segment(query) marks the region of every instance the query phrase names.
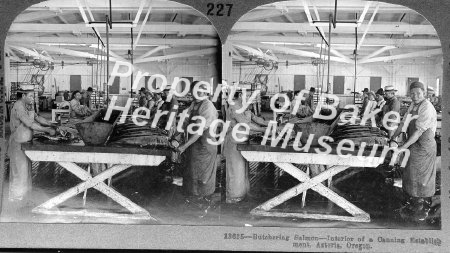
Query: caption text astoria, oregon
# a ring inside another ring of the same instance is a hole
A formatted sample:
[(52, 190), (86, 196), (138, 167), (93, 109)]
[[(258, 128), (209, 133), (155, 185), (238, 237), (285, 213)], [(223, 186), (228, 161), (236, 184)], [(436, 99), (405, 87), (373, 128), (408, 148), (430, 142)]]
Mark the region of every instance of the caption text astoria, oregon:
[[(195, 116), (191, 119), (197, 122), (189, 124), (186, 129), (188, 133), (202, 135), (206, 129), (214, 139), (208, 138), (208, 143), (221, 146), (232, 122), (219, 119), (214, 120), (210, 125), (206, 127), (206, 119), (200, 116)], [(199, 81), (192, 87), (192, 96), (197, 100), (204, 100), (210, 98), (212, 102), (216, 102), (224, 89), (229, 91), (227, 103), (234, 106), (233, 96), (238, 89), (237, 84), (230, 86), (225, 82), (218, 84), (214, 92), (212, 82)], [(269, 139), (271, 147), (276, 147), (285, 135), (286, 136), (280, 148), (286, 148), (294, 127), (292, 123), (286, 123), (282, 129), (278, 128), (276, 121), (270, 121), (260, 145), (266, 145)], [(394, 165), (399, 155), (404, 152), (401, 167), (405, 167), (410, 154), (408, 149), (393, 148), (385, 146), (380, 156), (376, 156), (379, 145), (373, 145), (369, 156), (362, 156), (366, 148), (366, 143), (360, 143), (357, 159), (385, 159), (390, 150), (394, 151), (389, 165)], [(305, 95), (310, 91), (302, 90), (291, 103), (287, 95), (282, 93), (275, 94), (270, 101), (270, 107), (275, 112), (284, 112), (291, 107), (291, 114), (295, 115), (300, 107), (301, 101), (306, 99)], [(337, 113), (336, 107), (339, 103), (339, 99), (336, 95), (323, 93), (319, 101), (332, 100), (334, 104), (330, 105), (320, 102), (314, 111), (313, 118), (325, 120), (331, 120), (335, 118)], [(171, 85), (166, 101), (170, 102), (173, 96), (180, 97), (186, 96), (191, 89), (191, 84), (188, 79), (175, 77)], [(148, 85), (151, 92), (162, 92), (168, 84), (167, 78), (163, 75), (138, 71), (131, 88), (136, 90), (142, 77), (149, 76), (148, 84), (158, 79), (162, 82), (160, 87), (156, 89)], [(109, 120), (113, 110), (123, 111), (120, 123), (124, 123), (134, 99), (129, 97), (125, 106), (116, 106), (117, 96), (112, 96), (111, 101), (104, 119)], [(245, 142), (250, 132), (250, 127), (245, 123), (237, 123), (231, 131), (232, 136), (236, 142)], [(130, 63), (117, 61), (111, 73), (111, 77), (129, 77), (134, 67)], [(355, 145), (352, 140), (344, 139), (338, 142), (336, 150), (338, 156), (345, 157), (350, 157), (355, 150)], [(177, 132), (184, 132), (183, 124), (189, 116), (188, 108), (181, 113), (171, 112), (165, 129), (169, 130), (178, 115), (180, 120), (176, 126)], [(132, 118), (135, 125), (142, 126), (150, 123), (145, 119), (150, 119), (150, 110), (144, 107), (140, 107), (133, 111)], [(355, 123), (358, 116), (358, 107), (354, 105), (346, 105), (343, 109), (351, 109), (340, 114), (340, 124)], [(390, 112), (383, 116), (382, 124), (386, 130), (395, 130), (400, 122), (401, 117), (398, 112)], [(300, 143), (302, 133), (297, 131), (292, 148), (297, 152), (309, 152), (315, 135), (311, 133), (305, 146)], [(332, 148), (327, 142), (334, 142), (333, 138), (329, 136), (321, 136), (318, 140), (319, 147), (314, 148), (315, 153), (322, 154), (331, 154)], [(249, 97), (245, 88), (240, 88), (242, 92), (242, 107), (235, 113), (243, 113), (259, 94), (259, 90), (254, 91)], [(373, 127), (375, 125), (375, 117), (382, 109), (378, 109), (370, 113), (366, 113), (361, 120), (363, 127), (370, 118)], [(151, 123), (151, 127), (155, 127), (162, 116), (169, 115), (168, 111), (157, 110)], [(418, 117), (408, 114), (405, 119), (402, 132), (406, 130), (410, 121)], [(279, 108), (275, 107), (275, 103), (282, 96), (286, 102)], [(322, 115), (320, 111), (324, 108), (329, 109), (331, 115)], [(177, 87), (182, 81), (185, 85), (183, 91), (178, 92)], [(128, 71), (120, 72), (121, 66), (126, 67)], [(114, 78), (110, 78), (108, 85), (112, 85)], [(221, 125), (221, 131), (217, 131)], [(392, 125), (389, 123), (398, 123)], [(174, 109), (178, 109), (176, 105)]]

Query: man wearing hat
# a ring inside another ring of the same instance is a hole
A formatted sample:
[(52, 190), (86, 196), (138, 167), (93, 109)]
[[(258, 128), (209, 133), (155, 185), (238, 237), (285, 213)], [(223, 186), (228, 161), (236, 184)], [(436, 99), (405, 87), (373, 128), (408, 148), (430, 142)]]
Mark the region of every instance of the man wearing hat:
[(311, 87), (309, 92), (309, 96), (305, 99), (305, 105), (311, 108), (313, 108), (314, 102), (314, 95), (316, 91), (317, 90), (313, 87)]
[[(401, 108), (400, 102), (395, 95), (396, 90), (393, 85), (388, 85), (387, 87), (386, 85), (384, 90), (386, 103), (385, 104), (382, 108), (382, 110), (381, 114), (382, 118), (388, 113), (390, 112), (394, 112), (399, 113), (396, 115), (399, 115), (400, 111), (400, 106)], [(389, 127), (393, 127), (399, 124), (397, 123), (389, 121), (388, 120), (387, 124)], [(389, 137), (392, 138), (393, 133), (394, 135), (395, 130), (388, 130)], [(396, 116), (394, 115), (390, 115), (389, 118), (391, 120), (395, 120)], [(396, 119), (399, 121), (400, 123), (400, 119)]]
[(34, 102), (34, 89), (32, 85), (24, 85), (17, 91), (17, 101), (15, 102), (11, 112), (10, 124), (11, 134), (9, 141), (8, 154), (10, 158), (9, 201), (21, 201), (31, 188), (31, 163), (30, 161), (21, 148), (21, 144), (32, 140), (33, 136), (33, 131), (35, 130), (49, 133), (51, 135), (55, 135), (56, 133), (55, 129), (51, 128), (51, 123), (39, 116), (32, 110), (28, 110), (27, 107), (30, 107)]
[[(162, 103), (160, 102), (158, 105), (160, 110), (168, 112), (169, 113), (163, 116), (162, 116), (160, 122), (161, 120), (162, 127), (165, 128), (171, 113), (175, 113), (178, 114), (178, 108), (179, 104), (177, 99), (175, 95), (172, 95), (170, 101), (166, 101), (169, 95), (171, 90), (171, 86), (167, 85), (161, 93)], [(169, 132), (169, 137), (171, 137), (175, 134), (176, 122), (176, 118), (172, 123)]]
[(402, 178), (402, 187), (404, 192), (407, 196), (406, 204), (400, 209), (400, 214), (404, 217), (410, 218), (416, 221), (422, 221), (426, 219), (431, 206), (431, 198), (435, 195), (436, 179), (436, 156), (437, 150), (435, 138), (435, 134), (437, 126), (437, 114), (432, 104), (425, 98), (425, 85), (417, 80), (410, 85), (410, 92), (412, 103), (407, 112), (407, 115), (411, 115), (413, 119), (408, 123), (404, 120), (397, 129), (391, 139), (390, 146), (396, 146), (394, 138), (400, 134), (405, 124), (407, 124), (407, 133), (408, 137), (406, 141), (399, 149), (409, 149), (410, 153)]
[(86, 104), (88, 107), (88, 108), (92, 109), (91, 96), (93, 92), (94, 92), (92, 87), (88, 87), (88, 88), (86, 92)]
[(367, 105), (369, 101), (368, 94), (370, 92), (368, 88), (364, 88), (362, 92), (363, 93), (362, 97), (363, 103), (362, 101), (362, 106), (361, 110), (360, 115), (363, 115), (366, 109)]
[[(376, 103), (375, 110), (382, 109), (386, 103), (384, 96), (385, 94), (383, 89), (381, 88), (377, 90), (376, 94), (375, 92), (375, 97)], [(377, 126), (381, 127), (382, 126), (383, 116), (382, 112), (379, 112), (376, 116), (376, 120)]]

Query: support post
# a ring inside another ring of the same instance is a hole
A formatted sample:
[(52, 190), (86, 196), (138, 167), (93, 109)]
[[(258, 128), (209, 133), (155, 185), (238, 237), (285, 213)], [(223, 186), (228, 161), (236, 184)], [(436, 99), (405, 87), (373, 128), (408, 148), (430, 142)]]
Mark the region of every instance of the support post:
[[(134, 42), (133, 35), (133, 28), (131, 28), (131, 42), (130, 53), (130, 57), (131, 65), (133, 65), (134, 52), (133, 47)], [(130, 85), (131, 85), (130, 96), (132, 99), (133, 95), (133, 91), (132, 87), (133, 83), (133, 72), (134, 68), (132, 68), (131, 77), (131, 81)]]
[(106, 97), (107, 109), (109, 106), (109, 85), (108, 85), (110, 77), (109, 74), (109, 36), (109, 25), (111, 25), (107, 23), (110, 23), (108, 15), (106, 15), (106, 38), (107, 44), (106, 63), (106, 90), (107, 92)]
[[(358, 42), (358, 29), (356, 25), (355, 30), (355, 42), (354, 59), (354, 87), (353, 91), (354, 105), (356, 102), (356, 91), (357, 73), (357, 60)], [(358, 16), (356, 13), (355, 15), (356, 21)]]
[(328, 44), (328, 65), (327, 82), (327, 94), (330, 94), (331, 85), (330, 82), (330, 69), (331, 49), (331, 29), (332, 21), (333, 17), (331, 13), (329, 16), (329, 27)]

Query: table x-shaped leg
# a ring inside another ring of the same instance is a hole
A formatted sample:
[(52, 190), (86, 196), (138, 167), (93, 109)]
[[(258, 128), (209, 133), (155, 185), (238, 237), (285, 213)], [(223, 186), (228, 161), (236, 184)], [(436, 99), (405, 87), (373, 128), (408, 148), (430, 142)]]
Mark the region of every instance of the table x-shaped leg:
[[(274, 164), (297, 179), (302, 182), (302, 183), (269, 200), (252, 210), (250, 214), (264, 216), (289, 217), (299, 218), (320, 219), (324, 219), (339, 220), (357, 222), (370, 222), (370, 215), (354, 205), (325, 186), (321, 183), (331, 177), (349, 168), (348, 166), (332, 166), (327, 170), (312, 178), (311, 178), (301, 170), (289, 163), (276, 163)], [(270, 211), (271, 209), (309, 189), (311, 189), (317, 192), (342, 208), (353, 216), (328, 215), (324, 214), (289, 213)]]
[[(131, 165), (115, 165), (94, 177), (89, 173), (75, 164), (70, 162), (57, 162), (63, 167), (79, 178), (84, 181), (68, 190), (49, 200), (33, 209), (32, 211), (36, 213), (40, 213), (62, 215), (73, 215), (97, 217), (142, 219), (151, 219), (156, 221), (156, 219), (151, 216), (148, 211), (139, 206), (104, 183), (105, 180), (131, 167)], [(106, 195), (128, 210), (133, 214), (122, 214), (98, 212), (76, 211), (63, 211), (53, 208), (65, 201), (90, 188), (94, 188)]]

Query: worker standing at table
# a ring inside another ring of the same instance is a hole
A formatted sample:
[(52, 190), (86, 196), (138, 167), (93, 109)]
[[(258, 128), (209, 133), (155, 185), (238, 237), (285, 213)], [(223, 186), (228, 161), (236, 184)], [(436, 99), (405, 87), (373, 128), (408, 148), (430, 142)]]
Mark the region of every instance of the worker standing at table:
[(31, 141), (33, 137), (33, 131), (35, 130), (49, 133), (51, 135), (55, 135), (56, 133), (55, 129), (51, 128), (51, 123), (39, 116), (32, 110), (27, 109), (34, 103), (34, 89), (32, 85), (30, 87), (26, 86), (22, 87), (17, 93), (18, 100), (15, 103), (11, 111), (10, 125), (11, 133), (9, 141), (8, 154), (10, 158), (9, 201), (21, 201), (31, 188), (31, 162), (21, 148), (21, 143), (23, 143)]
[[(175, 95), (172, 95), (171, 100), (167, 102), (167, 98), (169, 95), (171, 90), (171, 86), (166, 86), (164, 90), (163, 89), (162, 98), (163, 102), (160, 107), (161, 112), (162, 111), (166, 111), (169, 113), (166, 115), (162, 116), (160, 121), (164, 124), (162, 127), (165, 128), (171, 113), (178, 113), (178, 108), (179, 104), (177, 99)], [(175, 133), (176, 129), (176, 119), (174, 119), (170, 127), (170, 128), (168, 135), (170, 139)]]
[(363, 93), (362, 96), (362, 105), (360, 113), (361, 117), (363, 115), (366, 109), (366, 107), (369, 101), (368, 94), (370, 92), (368, 88), (364, 88), (362, 92)]
[[(196, 85), (199, 83), (195, 81), (190, 87), (200, 86), (196, 96), (194, 93), (194, 100), (188, 110), (189, 117), (184, 126), (201, 123), (199, 119), (194, 119), (197, 115), (204, 120), (205, 126), (202, 134), (188, 134), (187, 142), (179, 146), (177, 149), (180, 153), (186, 152), (187, 159), (183, 177), (183, 187), (185, 192), (188, 196), (200, 201), (211, 202), (211, 195), (215, 192), (216, 174), (217, 150), (217, 146), (207, 142), (207, 138), (215, 142), (216, 138), (211, 135), (209, 128), (214, 120), (218, 119), (217, 111), (212, 102), (207, 98), (208, 92), (206, 92), (207, 88), (205, 84)], [(197, 126), (192, 128), (194, 132), (199, 130)], [(200, 99), (205, 97), (205, 99)]]
[[(404, 118), (409, 114), (419, 117), (412, 119), (407, 126), (407, 131), (408, 137), (406, 141), (399, 149), (410, 149), (410, 155), (402, 177), (402, 186), (404, 191), (407, 195), (407, 204), (400, 209), (400, 213), (404, 216), (421, 221), (425, 220), (431, 207), (431, 197), (435, 195), (436, 171), (436, 147), (435, 134), (437, 126), (437, 114), (433, 106), (425, 97), (425, 87), (423, 83), (417, 81), (410, 84), (410, 95), (413, 102)], [(391, 139), (391, 146), (396, 146), (396, 142), (392, 139), (400, 134), (405, 123), (404, 120), (397, 129)]]
[(80, 100), (80, 104), (86, 106), (86, 107), (91, 109), (92, 107), (91, 100), (91, 96), (93, 92), (93, 88), (91, 87), (89, 87), (86, 91), (82, 92), (82, 98)]
[(316, 91), (314, 87), (311, 87), (307, 98), (305, 100), (305, 105), (309, 107), (309, 108), (313, 108), (314, 106), (314, 95)]
[[(226, 203), (231, 204), (241, 202), (249, 192), (250, 188), (247, 163), (243, 156), (237, 149), (237, 144), (240, 142), (232, 136), (232, 132), (235, 126), (239, 123), (246, 124), (252, 132), (265, 132), (268, 122), (254, 114), (249, 109), (239, 114), (237, 111), (242, 108), (242, 91), (236, 91), (234, 95), (234, 105), (229, 105), (226, 114), (226, 118), (230, 123), (224, 144), (224, 153), (226, 160)], [(239, 136), (238, 134), (237, 138), (248, 138), (248, 136)], [(245, 131), (243, 126), (239, 131)]]
[(375, 110), (382, 110), (378, 113), (377, 113), (375, 117), (377, 126), (380, 127), (382, 127), (383, 117), (382, 108), (385, 106), (386, 102), (384, 98), (385, 94), (383, 89), (381, 88), (376, 91), (375, 96), (376, 103)]
[[(383, 119), (385, 115), (386, 115), (390, 112), (396, 112), (399, 117), (400, 113), (400, 106), (401, 108), (400, 102), (397, 98), (395, 94), (397, 90), (391, 85), (389, 85), (384, 87), (386, 104), (382, 107), (382, 112), (381, 112)], [(388, 127), (393, 127), (399, 124), (391, 121), (397, 119), (395, 115), (390, 115), (389, 117), (390, 121), (386, 122)], [(388, 134), (391, 139), (393, 135), (395, 131), (395, 130), (387, 130)], [(397, 118), (398, 122), (400, 122), (400, 119), (398, 119)]]
[(82, 97), (80, 92), (76, 90), (72, 94), (72, 99), (70, 102), (70, 119), (74, 120), (76, 119), (80, 119), (80, 122), (84, 117), (92, 115), (92, 111), (86, 106), (81, 104), (80, 101)]

